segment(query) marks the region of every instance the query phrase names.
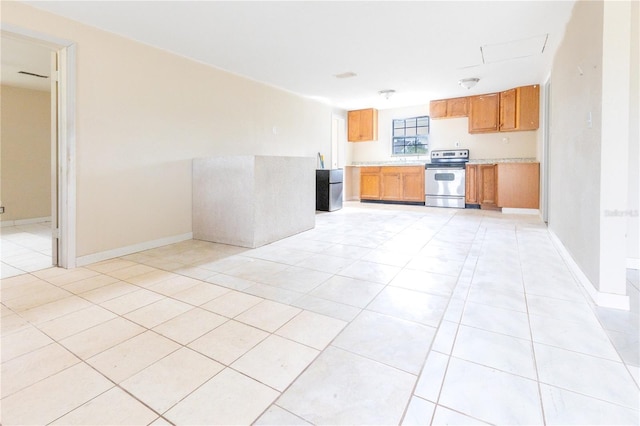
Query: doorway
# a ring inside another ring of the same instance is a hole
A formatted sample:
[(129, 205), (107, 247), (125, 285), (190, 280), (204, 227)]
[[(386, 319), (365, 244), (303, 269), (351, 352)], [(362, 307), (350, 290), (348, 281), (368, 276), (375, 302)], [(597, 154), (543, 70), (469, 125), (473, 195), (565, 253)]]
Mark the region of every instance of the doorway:
[(332, 135), (331, 139), (332, 143), (331, 152), (331, 161), (330, 168), (333, 169), (344, 168), (346, 157), (346, 129), (344, 117), (333, 114), (332, 117)]
[(2, 279), (55, 266), (70, 268), (75, 267), (75, 148), (75, 72), (75, 46), (69, 42), (17, 28), (3, 29), (1, 34), (2, 46), (3, 133), (0, 160), (0, 171), (2, 175), (1, 204), (1, 226), (2, 249), (0, 253)]

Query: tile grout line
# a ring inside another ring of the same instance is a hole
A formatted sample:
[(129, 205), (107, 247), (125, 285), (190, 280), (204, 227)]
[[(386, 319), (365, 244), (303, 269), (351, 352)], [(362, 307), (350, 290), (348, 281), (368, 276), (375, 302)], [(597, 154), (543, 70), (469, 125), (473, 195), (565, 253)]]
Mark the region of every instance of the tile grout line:
[[(430, 354), (433, 352), (433, 345), (444, 320), (444, 318), (453, 298), (453, 295), (459, 284), (460, 277), (464, 270), (464, 265), (469, 259), (470, 254), (473, 249), (473, 242), (458, 275), (455, 288), (453, 288), (445, 309), (436, 329), (436, 331), (427, 352), (411, 392), (411, 396), (406, 406), (402, 415), (401, 422), (405, 419), (411, 400), (414, 396), (420, 398), (420, 397), (415, 394), (416, 389), (422, 375)], [(452, 354), (451, 353), (447, 355), (447, 362), (445, 366), (441, 384), (440, 385), (437, 398), (434, 402), (434, 408), (430, 419), (429, 424), (433, 424), (436, 410), (439, 404), (439, 400), (442, 389)], [(452, 351), (461, 321), (460, 317), (453, 338), (451, 350)], [(474, 236), (474, 241), (481, 228), (481, 220)], [(439, 229), (442, 229), (456, 214), (455, 212), (444, 225)], [(463, 307), (462, 311), (464, 311), (464, 303)], [(469, 290), (467, 289), (467, 295)]]
[(531, 353), (535, 369), (536, 378), (536, 382), (538, 393), (539, 403), (543, 424), (547, 425), (547, 417), (545, 413), (539, 370), (539, 364), (536, 355), (532, 328), (531, 323), (531, 314), (529, 308), (529, 303), (527, 295), (527, 288), (524, 277), (523, 261), (521, 251), (521, 238), (516, 227), (515, 235), (518, 253), (518, 260), (520, 272), (520, 279), (522, 283), (527, 317), (527, 321), (531, 348)]

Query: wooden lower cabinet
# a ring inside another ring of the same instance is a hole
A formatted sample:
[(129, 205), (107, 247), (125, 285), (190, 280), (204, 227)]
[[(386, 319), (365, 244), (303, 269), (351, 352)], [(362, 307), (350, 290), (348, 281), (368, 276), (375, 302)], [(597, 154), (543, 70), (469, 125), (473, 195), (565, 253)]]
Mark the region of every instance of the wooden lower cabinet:
[(497, 195), (496, 180), (496, 164), (477, 164), (466, 166), (466, 180), (465, 184), (466, 190), (465, 202), (468, 204), (480, 205), (482, 209), (498, 209), (496, 199)]
[(498, 208), (497, 201), (497, 193), (496, 164), (478, 165), (478, 180), (481, 185), (480, 185), (478, 197), (481, 208), (494, 209)]
[(466, 166), (466, 196), (464, 201), (468, 204), (479, 205), (484, 209), (511, 208), (520, 208), (539, 209), (539, 163), (499, 163), (497, 164), (475, 164)]
[(424, 202), (424, 166), (383, 166), (381, 167), (362, 167), (360, 173), (360, 196), (361, 200), (372, 200), (402, 202)]
[(402, 172), (396, 167), (382, 167), (381, 179), (382, 183), (381, 190), (381, 200), (390, 201), (395, 201), (402, 200)]
[(467, 165), (465, 173), (465, 203), (474, 205), (479, 204), (478, 197), (478, 167), (475, 165)]
[(423, 203), (425, 200), (425, 171), (424, 167), (412, 167), (408, 166), (403, 168), (404, 169), (402, 176), (402, 201), (415, 202)]
[(500, 207), (538, 209), (539, 207), (539, 163), (499, 163), (497, 166), (497, 199)]
[(380, 167), (362, 167), (360, 171), (360, 200), (380, 200), (381, 196), (381, 174)]

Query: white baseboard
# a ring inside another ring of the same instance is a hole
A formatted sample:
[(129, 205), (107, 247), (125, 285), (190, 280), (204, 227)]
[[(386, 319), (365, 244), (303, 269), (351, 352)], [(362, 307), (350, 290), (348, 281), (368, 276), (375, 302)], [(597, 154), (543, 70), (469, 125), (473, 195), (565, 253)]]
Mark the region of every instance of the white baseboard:
[(193, 239), (193, 232), (183, 234), (154, 240), (119, 248), (106, 251), (78, 257), (76, 260), (76, 266), (83, 266), (102, 261), (128, 255), (138, 252), (188, 240)]
[(630, 300), (628, 295), (622, 295), (609, 293), (605, 293), (598, 291), (589, 279), (584, 273), (556, 234), (552, 230), (548, 229), (552, 241), (558, 250), (561, 256), (568, 266), (570, 271), (589, 295), (595, 304), (598, 306), (623, 310), (630, 310)]
[(515, 208), (507, 208), (503, 207), (502, 209), (502, 213), (505, 214), (523, 214), (536, 215), (540, 215), (540, 211), (537, 209)]
[(640, 268), (640, 258), (632, 258), (628, 257), (626, 260), (626, 265), (627, 269), (632, 269), (639, 270)]
[(0, 221), (0, 227), (15, 226), (33, 224), (48, 222), (51, 222), (51, 216), (47, 217), (33, 218), (26, 219), (10, 220)]

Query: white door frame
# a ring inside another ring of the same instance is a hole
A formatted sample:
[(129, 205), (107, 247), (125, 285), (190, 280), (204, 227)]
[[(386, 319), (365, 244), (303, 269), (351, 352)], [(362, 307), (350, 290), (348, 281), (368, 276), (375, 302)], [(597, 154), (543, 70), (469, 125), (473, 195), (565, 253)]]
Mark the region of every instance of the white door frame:
[(332, 114), (332, 136), (331, 159), (330, 168), (336, 169), (337, 168), (344, 168), (346, 157), (346, 129), (345, 118), (336, 114)]
[(57, 150), (57, 192), (52, 188), (52, 197), (57, 197), (58, 207), (56, 212), (52, 212), (52, 216), (57, 214), (58, 224), (57, 235), (59, 239), (58, 260), (58, 266), (65, 268), (74, 268), (76, 264), (76, 137), (75, 121), (76, 101), (76, 48), (74, 42), (3, 23), (1, 33), (3, 37), (13, 38), (45, 46), (56, 52), (58, 56), (58, 106), (57, 123), (52, 123), (52, 127), (57, 124), (57, 148), (53, 148), (56, 142), (52, 136), (52, 150)]
[(541, 211), (543, 221), (548, 224), (549, 220), (549, 167), (550, 157), (549, 153), (550, 145), (550, 104), (551, 78), (549, 75), (542, 87), (543, 89), (543, 104), (542, 113), (543, 117), (542, 136), (541, 186), (542, 190), (541, 199)]

